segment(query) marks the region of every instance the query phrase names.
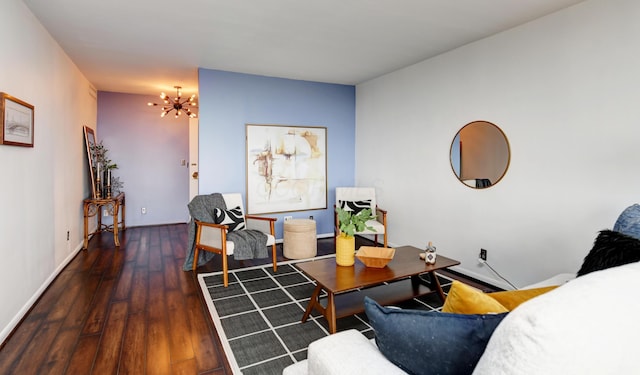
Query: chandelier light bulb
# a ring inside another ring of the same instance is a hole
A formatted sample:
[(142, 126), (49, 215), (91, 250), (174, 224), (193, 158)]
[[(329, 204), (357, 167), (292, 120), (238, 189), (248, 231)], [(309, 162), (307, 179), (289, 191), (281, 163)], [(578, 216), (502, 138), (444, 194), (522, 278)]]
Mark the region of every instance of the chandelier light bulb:
[[(176, 97), (172, 98), (164, 92), (161, 93), (160, 97), (164, 102), (165, 105), (162, 107), (162, 111), (161, 117), (165, 117), (165, 115), (174, 110), (176, 111), (175, 116), (176, 118), (180, 116), (184, 110), (189, 117), (192, 118), (196, 117), (196, 114), (187, 109), (187, 105), (192, 106), (197, 106), (196, 98), (196, 94), (195, 94), (181, 102), (182, 96), (182, 91), (180, 86), (173, 86), (176, 90)], [(148, 106), (154, 106), (158, 104), (149, 102)]]

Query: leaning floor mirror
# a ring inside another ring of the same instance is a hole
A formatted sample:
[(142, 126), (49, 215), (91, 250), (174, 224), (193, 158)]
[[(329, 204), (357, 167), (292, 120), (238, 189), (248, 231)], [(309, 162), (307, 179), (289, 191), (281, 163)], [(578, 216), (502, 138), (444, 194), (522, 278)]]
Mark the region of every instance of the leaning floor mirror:
[(91, 198), (96, 200), (97, 196), (96, 183), (95, 178), (94, 167), (95, 167), (93, 162), (94, 158), (92, 152), (96, 144), (95, 131), (87, 126), (83, 126), (85, 141), (85, 147), (87, 152), (87, 156), (89, 168), (90, 181), (91, 185)]

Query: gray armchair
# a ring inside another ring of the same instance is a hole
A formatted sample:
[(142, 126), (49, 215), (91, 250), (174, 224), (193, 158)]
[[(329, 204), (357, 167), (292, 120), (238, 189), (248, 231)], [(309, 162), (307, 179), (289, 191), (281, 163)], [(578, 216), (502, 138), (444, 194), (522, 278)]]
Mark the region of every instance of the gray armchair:
[(232, 255), (238, 260), (268, 257), (267, 247), (271, 247), (271, 254), (274, 273), (277, 269), (276, 247), (274, 223), (278, 219), (244, 214), (242, 196), (238, 193), (221, 194), (228, 210), (217, 209), (213, 222), (207, 222), (200, 220), (194, 220), (196, 225), (195, 241), (192, 270), (196, 271), (198, 264), (198, 258), (200, 250), (222, 255), (224, 287), (228, 287), (228, 261), (227, 256)]

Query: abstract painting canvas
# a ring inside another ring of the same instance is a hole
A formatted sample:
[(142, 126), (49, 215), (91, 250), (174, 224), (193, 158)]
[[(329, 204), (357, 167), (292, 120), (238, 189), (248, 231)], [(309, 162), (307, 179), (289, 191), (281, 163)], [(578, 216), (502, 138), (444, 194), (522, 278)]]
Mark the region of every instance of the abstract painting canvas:
[(247, 210), (249, 214), (257, 214), (322, 209), (327, 208), (327, 169), (326, 153), (327, 131), (326, 127), (309, 127), (299, 126), (246, 124), (247, 155)]

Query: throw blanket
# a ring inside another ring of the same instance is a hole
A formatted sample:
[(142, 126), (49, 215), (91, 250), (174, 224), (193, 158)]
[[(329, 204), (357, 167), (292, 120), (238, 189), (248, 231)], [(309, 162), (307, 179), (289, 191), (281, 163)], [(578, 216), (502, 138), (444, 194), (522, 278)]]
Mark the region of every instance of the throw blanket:
[[(194, 259), (196, 228), (195, 220), (212, 223), (214, 222), (214, 209), (217, 208), (225, 210), (227, 209), (224, 199), (220, 193), (215, 193), (208, 195), (198, 195), (188, 204), (191, 220), (189, 223), (187, 255), (183, 267), (183, 271), (191, 271)], [(242, 230), (227, 234), (227, 241), (234, 241), (234, 259), (239, 260), (268, 257), (268, 252), (266, 246), (267, 236), (259, 231), (249, 230)], [(215, 254), (211, 252), (204, 251), (200, 251), (197, 262), (198, 267), (205, 264), (213, 258)]]
[(246, 229), (244, 230), (235, 231), (227, 233), (227, 241), (231, 241), (234, 242), (234, 260), (244, 260), (258, 258), (268, 258), (268, 251), (266, 246), (267, 240), (267, 235), (259, 231)]

